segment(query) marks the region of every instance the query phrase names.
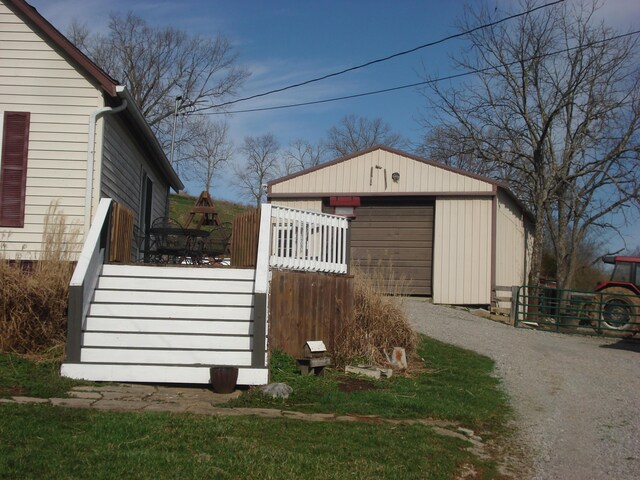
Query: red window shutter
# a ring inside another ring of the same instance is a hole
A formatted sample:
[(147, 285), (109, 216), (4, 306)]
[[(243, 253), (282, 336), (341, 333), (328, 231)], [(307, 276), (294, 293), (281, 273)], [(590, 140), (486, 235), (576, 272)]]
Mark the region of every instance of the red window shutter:
[(24, 221), (26, 181), (30, 116), (29, 112), (4, 112), (4, 128), (2, 140), (2, 152), (0, 176), (0, 226), (11, 227), (24, 227)]

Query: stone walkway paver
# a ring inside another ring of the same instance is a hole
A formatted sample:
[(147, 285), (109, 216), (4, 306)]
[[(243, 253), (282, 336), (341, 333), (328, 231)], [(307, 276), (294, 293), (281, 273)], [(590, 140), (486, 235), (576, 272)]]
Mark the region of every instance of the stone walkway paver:
[(423, 425), (431, 427), (439, 434), (462, 439), (472, 443), (470, 450), (482, 457), (486, 457), (485, 448), (481, 438), (475, 435), (473, 431), (462, 428), (456, 423), (433, 419), (394, 419), (365, 415), (322, 413), (311, 413), (265, 408), (226, 408), (218, 406), (242, 395), (239, 389), (230, 394), (217, 394), (208, 389), (193, 387), (176, 387), (130, 384), (103, 385), (74, 387), (68, 394), (69, 398), (42, 398), (15, 396), (8, 399), (0, 399), (0, 403), (29, 404), (50, 404), (55, 406), (126, 412), (153, 412), (190, 413), (200, 415), (239, 416), (256, 416), (266, 418), (282, 418), (318, 422), (353, 422), (381, 424)]

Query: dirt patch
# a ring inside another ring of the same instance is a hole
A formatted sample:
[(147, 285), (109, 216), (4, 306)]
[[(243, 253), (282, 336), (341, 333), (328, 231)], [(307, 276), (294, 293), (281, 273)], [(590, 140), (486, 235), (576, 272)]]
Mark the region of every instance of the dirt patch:
[(484, 478), (476, 465), (465, 463), (458, 466), (453, 478), (457, 480), (472, 480)]
[(19, 386), (0, 386), (0, 397), (9, 396), (9, 397), (14, 396), (22, 396), (26, 395), (26, 390), (23, 388)]
[(339, 390), (346, 393), (371, 390), (377, 389), (377, 387), (371, 382), (367, 380), (358, 378), (346, 377), (341, 379), (338, 385)]

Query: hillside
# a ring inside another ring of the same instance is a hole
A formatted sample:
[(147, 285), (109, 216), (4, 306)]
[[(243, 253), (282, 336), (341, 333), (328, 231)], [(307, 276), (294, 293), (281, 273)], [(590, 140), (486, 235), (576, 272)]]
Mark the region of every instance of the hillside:
[[(169, 194), (169, 216), (184, 225), (191, 207), (195, 204), (197, 197), (184, 194)], [(221, 222), (231, 222), (234, 216), (242, 213), (251, 208), (250, 206), (213, 198), (214, 205), (218, 213)]]

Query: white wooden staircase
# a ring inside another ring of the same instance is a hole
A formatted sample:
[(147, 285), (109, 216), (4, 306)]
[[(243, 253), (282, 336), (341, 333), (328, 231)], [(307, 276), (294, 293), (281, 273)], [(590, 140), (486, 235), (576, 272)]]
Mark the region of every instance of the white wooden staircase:
[(103, 265), (81, 330), (79, 363), (64, 363), (61, 374), (69, 377), (103, 381), (114, 381), (168, 383), (209, 383), (209, 366), (232, 365), (239, 367), (238, 384), (247, 385), (268, 383), (268, 373), (263, 360), (261, 365), (256, 365), (252, 354), (254, 338), (254, 288), (255, 270), (246, 269), (171, 267)]

